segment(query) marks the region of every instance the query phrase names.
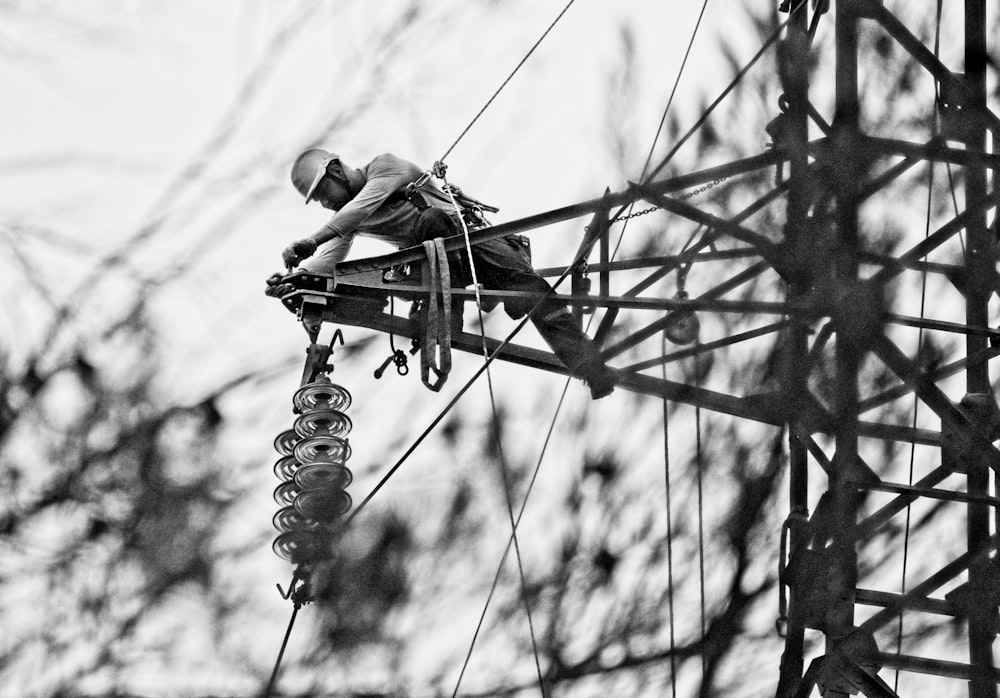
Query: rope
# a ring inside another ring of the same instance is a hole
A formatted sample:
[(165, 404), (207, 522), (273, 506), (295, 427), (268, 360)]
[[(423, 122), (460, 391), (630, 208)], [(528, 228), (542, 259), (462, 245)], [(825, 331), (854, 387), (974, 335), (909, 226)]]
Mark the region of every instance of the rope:
[(263, 694), (263, 698), (270, 698), (276, 682), (286, 647), (301, 604), (296, 601), (293, 605), (293, 609), (290, 620), (283, 639), (271, 676)]
[[(673, 567), (672, 526), (672, 504), (670, 474), (669, 445), (669, 404), (665, 396), (662, 400), (662, 416), (664, 440), (664, 468), (667, 533), (666, 537), (667, 553), (669, 632), (669, 639), (672, 698), (676, 698), (677, 692), (675, 646), (676, 648), (675, 630)], [(666, 356), (667, 348), (667, 336), (664, 330), (661, 339), (661, 353)], [(661, 363), (661, 375), (664, 381), (667, 379), (666, 365)]]
[(576, 0), (570, 0), (531, 48), (519, 62), (513, 70), (465, 128), (451, 145), (440, 158), (438, 162), (444, 162), (447, 157), (471, 128), (477, 121), (533, 53), (575, 1)]

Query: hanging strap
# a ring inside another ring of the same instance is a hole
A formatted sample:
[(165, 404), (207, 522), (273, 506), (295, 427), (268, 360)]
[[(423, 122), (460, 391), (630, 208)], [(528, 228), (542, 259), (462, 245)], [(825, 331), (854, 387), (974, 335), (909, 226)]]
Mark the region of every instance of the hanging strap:
[[(424, 385), (434, 392), (439, 391), (446, 381), (451, 368), (451, 290), (449, 266), (442, 238), (423, 242), (426, 257), (423, 275), (429, 289), (429, 296), (423, 310), (424, 339), (421, 354), (421, 377)], [(433, 371), (434, 379), (430, 379)]]

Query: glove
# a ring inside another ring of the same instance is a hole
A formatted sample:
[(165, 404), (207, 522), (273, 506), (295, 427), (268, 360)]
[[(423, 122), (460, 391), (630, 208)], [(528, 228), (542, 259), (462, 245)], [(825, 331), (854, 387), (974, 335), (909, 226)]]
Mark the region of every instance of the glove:
[(287, 268), (293, 268), (301, 261), (313, 255), (317, 248), (317, 242), (311, 238), (305, 238), (294, 242), (287, 246), (282, 253), (282, 260)]
[(291, 283), (283, 283), (272, 286), (268, 286), (265, 290), (265, 295), (270, 297), (281, 298), (294, 292), (296, 289)]
[(266, 281), (265, 296), (280, 298), (296, 290), (294, 286), (290, 283), (284, 282), (284, 274), (276, 273), (270, 276)]

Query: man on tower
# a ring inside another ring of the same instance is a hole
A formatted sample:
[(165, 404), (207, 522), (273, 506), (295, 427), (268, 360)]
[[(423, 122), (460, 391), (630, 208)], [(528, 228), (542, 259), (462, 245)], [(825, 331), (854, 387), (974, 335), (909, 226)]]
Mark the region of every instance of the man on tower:
[[(284, 265), (333, 276), (336, 264), (346, 258), (356, 235), (378, 239), (400, 249), (419, 245), (425, 241), (460, 234), (462, 226), (450, 197), (435, 177), (427, 177), (417, 165), (393, 154), (378, 155), (362, 168), (351, 168), (337, 154), (310, 148), (297, 158), (291, 170), (292, 183), (307, 203), (315, 201), (335, 213), (324, 226), (310, 236), (291, 243), (282, 253)], [(585, 380), (595, 400), (608, 395), (614, 390), (614, 375), (601, 358), (595, 344), (579, 328), (563, 303), (549, 298), (530, 317), (540, 334), (573, 376)], [(541, 296), (551, 291), (551, 286), (534, 271), (520, 241), (513, 237), (484, 241), (472, 246), (472, 259), (479, 282), (487, 289), (532, 292)], [(453, 285), (465, 286), (473, 282), (466, 254), (449, 256), (449, 268)], [(526, 301), (504, 301), (509, 316), (523, 317), (538, 302), (534, 299)], [(416, 195), (409, 185), (419, 183)]]

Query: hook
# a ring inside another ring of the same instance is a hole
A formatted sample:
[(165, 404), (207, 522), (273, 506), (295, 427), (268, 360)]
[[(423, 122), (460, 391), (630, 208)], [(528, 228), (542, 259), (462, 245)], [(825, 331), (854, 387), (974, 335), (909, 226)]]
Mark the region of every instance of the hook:
[(379, 367), (375, 370), (373, 375), (376, 379), (380, 379), (384, 373), (389, 364), (393, 362), (394, 358), (394, 355), (390, 355), (389, 357), (385, 359)]
[(280, 583), (276, 584), (279, 593), (284, 600), (289, 600), (295, 593), (297, 589), (297, 585), (299, 578), (297, 571), (293, 575), (292, 579), (290, 583), (288, 592), (285, 592)]
[(398, 375), (403, 376), (407, 375), (409, 371), (407, 363), (407, 356), (402, 350), (394, 348), (392, 354), (384, 360), (380, 366), (374, 372), (374, 378), (380, 379), (391, 362), (395, 365)]
[(677, 292), (676, 297), (683, 299), (689, 297), (685, 290), (686, 278), (692, 266), (692, 262), (688, 261), (678, 267), (677, 278)]

